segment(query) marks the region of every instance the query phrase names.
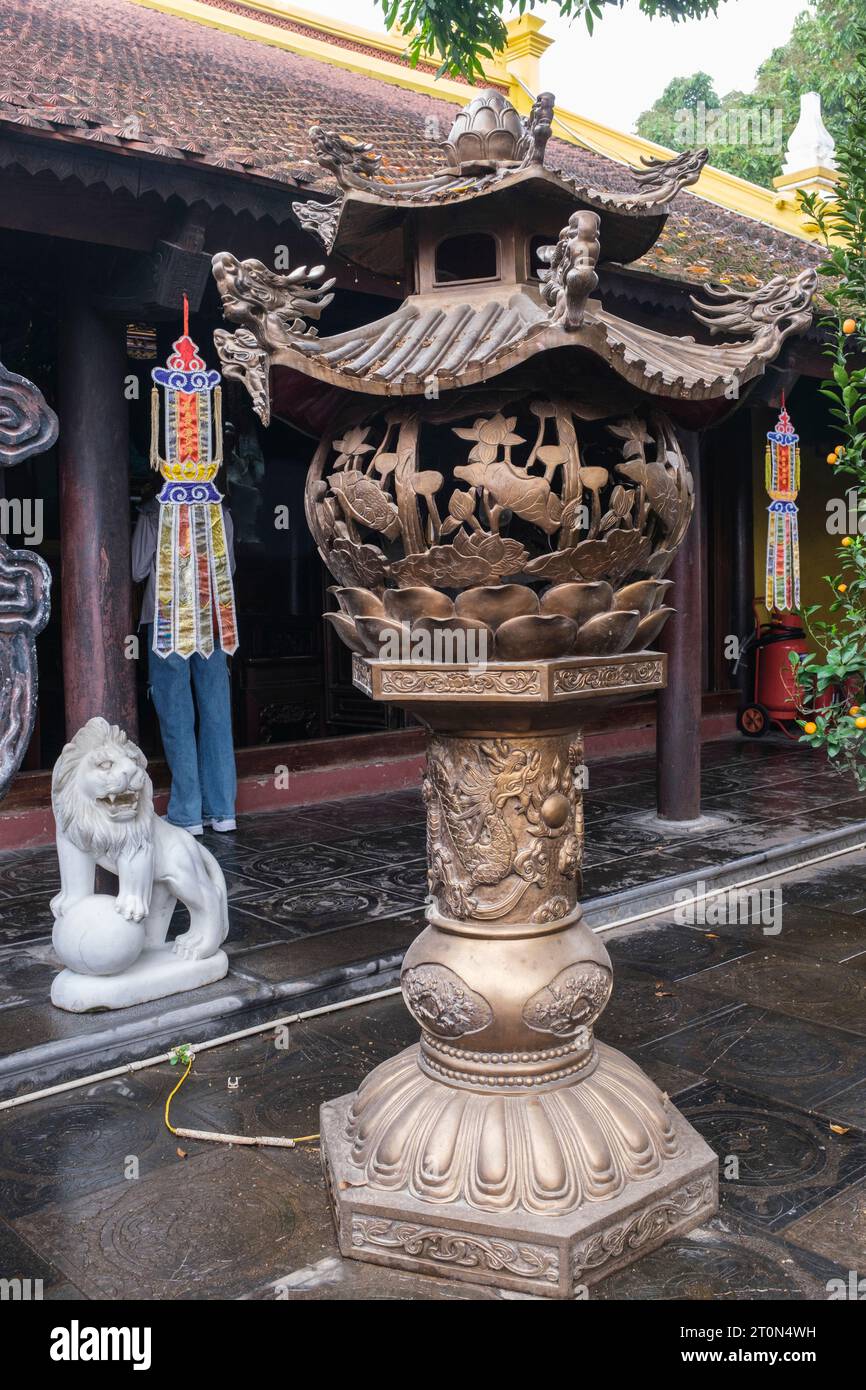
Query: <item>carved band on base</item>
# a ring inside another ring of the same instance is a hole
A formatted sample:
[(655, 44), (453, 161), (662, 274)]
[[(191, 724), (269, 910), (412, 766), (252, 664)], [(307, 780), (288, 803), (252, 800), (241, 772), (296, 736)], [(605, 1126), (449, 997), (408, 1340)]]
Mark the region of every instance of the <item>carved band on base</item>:
[(678, 1153), (656, 1176), (629, 1184), (621, 1194), (607, 1201), (585, 1203), (572, 1213), (557, 1216), (545, 1213), (483, 1211), (459, 1202), (437, 1204), (418, 1200), (405, 1190), (382, 1191), (358, 1182), (345, 1135), (351, 1095), (321, 1107), (323, 1167), (342, 1255), (420, 1274), (444, 1276), (550, 1298), (568, 1298), (679, 1234), (688, 1232), (712, 1217), (717, 1207), (717, 1161), (715, 1155), (675, 1110), (672, 1114)]

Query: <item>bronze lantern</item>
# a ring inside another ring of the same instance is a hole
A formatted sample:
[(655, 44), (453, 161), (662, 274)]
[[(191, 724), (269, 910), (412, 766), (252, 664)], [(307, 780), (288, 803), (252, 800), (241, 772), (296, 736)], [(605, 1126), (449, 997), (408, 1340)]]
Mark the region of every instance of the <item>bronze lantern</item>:
[(434, 170), (410, 179), (392, 176), (372, 147), (314, 128), (310, 138), (341, 189), (335, 201), (293, 204), (299, 221), (331, 250), (376, 273), (406, 277), (413, 292), (385, 319), (323, 338), (310, 325), (332, 297), (323, 266), (282, 275), (221, 252), (213, 269), (233, 331), (215, 335), (224, 373), (244, 381), (264, 421), (291, 376), (322, 383), (339, 403), (311, 464), (306, 496), (307, 520), (335, 584), (329, 621), (352, 650), (354, 683), (371, 697), (410, 710), (429, 731), (424, 793), (428, 820), (428, 925), (405, 955), (402, 995), (421, 1030), (421, 1042), (375, 1069), (355, 1094), (328, 1102), (322, 1109), (323, 1157), (342, 1253), (352, 1258), (562, 1298), (711, 1216), (717, 1205), (717, 1158), (636, 1064), (593, 1037), (613, 984), (609, 954), (583, 921), (579, 901), (583, 829), (582, 710), (635, 698), (665, 685), (665, 659), (652, 645), (671, 612), (667, 571), (689, 524), (693, 486), (675, 422), (681, 402), (731, 400), (774, 359), (786, 337), (809, 324), (814, 271), (749, 292), (717, 288), (695, 308), (696, 336), (677, 337), (619, 318), (598, 298), (600, 266), (637, 260), (656, 242), (677, 191), (699, 178), (706, 150), (637, 169), (632, 192), (602, 192), (544, 167), (554, 98), (542, 95), (525, 122), (499, 91), (483, 91), (461, 112)]

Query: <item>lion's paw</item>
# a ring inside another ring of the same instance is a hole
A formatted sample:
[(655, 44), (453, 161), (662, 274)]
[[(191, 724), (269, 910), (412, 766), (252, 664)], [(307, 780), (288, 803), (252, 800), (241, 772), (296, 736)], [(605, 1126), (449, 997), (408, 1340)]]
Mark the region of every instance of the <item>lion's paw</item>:
[(173, 950), (179, 957), (189, 960), (196, 960), (204, 958), (208, 953), (203, 933), (190, 929), (175, 940)]
[(118, 896), (115, 902), (115, 911), (128, 921), (139, 922), (147, 915), (150, 906), (143, 896), (131, 893)]

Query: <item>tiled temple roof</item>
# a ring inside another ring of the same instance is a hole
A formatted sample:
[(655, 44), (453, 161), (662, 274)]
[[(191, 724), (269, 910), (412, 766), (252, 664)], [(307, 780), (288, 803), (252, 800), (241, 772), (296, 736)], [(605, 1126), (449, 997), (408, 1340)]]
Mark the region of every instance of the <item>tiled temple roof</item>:
[[(329, 174), (317, 165), (307, 132), (313, 123), (372, 144), (383, 157), (383, 171), (399, 179), (425, 174), (442, 162), (435, 137), (444, 139), (459, 108), (453, 103), (123, 0), (0, 0), (0, 128), (45, 138), (221, 171), (232, 176), (303, 188), (324, 195), (337, 191)], [(682, 191), (659, 241), (634, 267), (664, 279), (696, 283), (719, 277), (740, 289), (821, 260), (821, 249)], [(583, 183), (614, 191), (635, 188), (629, 169), (583, 148), (551, 138), (546, 163)]]

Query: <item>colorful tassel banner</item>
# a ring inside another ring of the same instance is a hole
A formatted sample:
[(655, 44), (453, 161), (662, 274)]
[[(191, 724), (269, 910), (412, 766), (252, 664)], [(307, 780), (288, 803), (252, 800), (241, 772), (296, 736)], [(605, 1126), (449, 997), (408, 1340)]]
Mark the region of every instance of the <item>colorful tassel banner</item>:
[(767, 434), (765, 487), (770, 498), (766, 566), (766, 606), (769, 611), (794, 611), (800, 607), (800, 577), (797, 497), (800, 483), (799, 437), (794, 431), (783, 398), (781, 412), (775, 429)]
[[(151, 424), (151, 464), (166, 479), (158, 498), (160, 509), (158, 536), (153, 650), (162, 658), (174, 652), (187, 659), (194, 651), (207, 658), (213, 653), (215, 624), (222, 649), (231, 655), (238, 647), (234, 592), (222, 510), (222, 498), (213, 481), (222, 463), (221, 379), (219, 372), (207, 369), (188, 333), (188, 305), (184, 297), (184, 330), (165, 366), (152, 369)], [(159, 455), (159, 387), (165, 395), (165, 459)]]

